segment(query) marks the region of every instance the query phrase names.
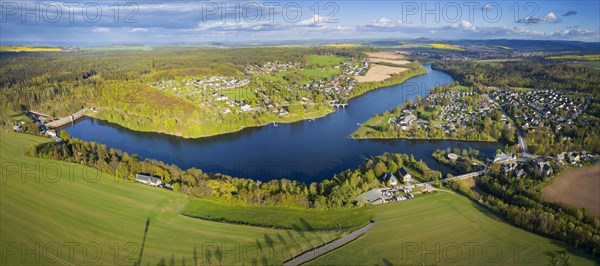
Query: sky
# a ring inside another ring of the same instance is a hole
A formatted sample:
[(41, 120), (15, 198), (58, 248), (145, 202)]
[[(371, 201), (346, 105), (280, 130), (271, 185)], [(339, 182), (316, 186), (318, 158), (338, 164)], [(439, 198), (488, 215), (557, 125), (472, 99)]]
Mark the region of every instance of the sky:
[(459, 39), (516, 39), (573, 40), (591, 42), (600, 42), (600, 1), (366, 1), (349, 0), (345, 1), (290, 0), (280, 1), (97, 1), (1, 1), (0, 20), (0, 42), (4, 45), (78, 45), (143, 44), (151, 45), (219, 42), (240, 43), (253, 43), (318, 40), (336, 42), (347, 40), (402, 39), (427, 38), (440, 40)]

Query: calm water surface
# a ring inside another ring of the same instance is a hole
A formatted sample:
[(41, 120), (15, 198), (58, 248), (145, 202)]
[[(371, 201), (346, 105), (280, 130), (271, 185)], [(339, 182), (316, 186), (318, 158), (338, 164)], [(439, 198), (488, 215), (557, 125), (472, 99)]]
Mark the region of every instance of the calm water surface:
[(290, 124), (269, 125), (255, 128), (248, 128), (236, 133), (197, 139), (188, 139), (157, 133), (136, 132), (111, 123), (91, 118), (85, 118), (74, 125), (66, 129), (71, 136), (88, 141), (95, 141), (126, 152), (176, 165), (184, 169), (194, 167), (202, 169), (207, 172), (219, 172), (233, 176), (265, 180), (284, 178), (300, 180), (308, 182), (331, 178), (334, 174), (359, 165), (366, 157), (387, 152), (413, 154), (415, 158), (424, 160), (429, 166), (445, 174), (453, 172), (432, 159), (431, 155), (434, 150), (449, 147), (470, 148), (479, 149), (484, 154), (493, 154), (501, 145), (497, 143), (468, 142), (460, 141), (392, 140), (353, 140), (348, 137), (358, 128), (357, 123), (362, 123), (374, 115), (393, 108), (408, 99), (415, 99), (416, 95), (426, 96), (432, 88), (454, 81), (452, 77), (441, 71), (433, 70), (427, 64), (428, 73), (408, 80), (402, 84), (379, 89), (366, 93), (350, 101), (348, 107), (314, 121), (303, 121)]

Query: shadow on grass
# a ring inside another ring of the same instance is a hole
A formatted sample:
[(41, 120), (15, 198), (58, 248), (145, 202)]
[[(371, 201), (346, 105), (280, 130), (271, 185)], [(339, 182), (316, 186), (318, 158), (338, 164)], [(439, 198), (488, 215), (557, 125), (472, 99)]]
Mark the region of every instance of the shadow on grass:
[(141, 265), (145, 243), (150, 224), (150, 218), (148, 217), (146, 222), (145, 227), (144, 233), (142, 241), (140, 248), (140, 251), (138, 259), (134, 265), (139, 266)]

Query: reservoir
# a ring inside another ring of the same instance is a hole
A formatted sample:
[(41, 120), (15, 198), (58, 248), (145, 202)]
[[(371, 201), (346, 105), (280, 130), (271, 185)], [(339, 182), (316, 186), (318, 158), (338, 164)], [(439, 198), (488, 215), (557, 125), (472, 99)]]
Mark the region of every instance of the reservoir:
[(454, 81), (451, 76), (443, 72), (432, 69), (430, 65), (425, 65), (428, 71), (425, 75), (414, 77), (401, 84), (370, 91), (349, 101), (349, 106), (319, 119), (288, 124), (268, 125), (262, 127), (248, 128), (235, 133), (196, 139), (187, 139), (164, 134), (133, 131), (115, 124), (87, 117), (65, 129), (73, 137), (105, 144), (110, 147), (146, 158), (159, 160), (169, 164), (174, 164), (183, 169), (195, 167), (207, 172), (217, 172), (237, 177), (267, 180), (284, 178), (309, 182), (332, 178), (335, 173), (357, 167), (365, 158), (382, 154), (386, 152), (412, 154), (417, 160), (422, 159), (432, 168), (441, 171), (444, 175), (454, 172), (435, 161), (430, 155), (436, 150), (450, 147), (479, 149), (483, 155), (491, 156), (497, 149), (502, 147), (500, 143), (430, 140), (354, 140), (349, 137), (358, 127), (357, 123), (363, 123), (374, 115), (392, 109), (408, 99), (414, 100), (418, 94), (424, 98), (432, 88)]

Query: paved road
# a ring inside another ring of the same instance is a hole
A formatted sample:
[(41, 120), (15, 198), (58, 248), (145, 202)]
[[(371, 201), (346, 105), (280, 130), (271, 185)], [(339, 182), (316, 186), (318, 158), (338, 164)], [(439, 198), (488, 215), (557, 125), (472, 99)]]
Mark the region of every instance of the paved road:
[[(528, 154), (528, 148), (526, 144), (525, 140), (521, 131), (518, 126), (518, 125), (515, 124), (516, 134), (517, 132), (519, 145), (521, 148), (521, 152), (525, 154)], [(511, 118), (499, 104), (491, 99), (487, 93), (484, 93), (484, 95), (488, 100), (493, 101), (493, 104), (497, 106), (507, 118), (510, 118), (513, 122), (514, 123), (514, 119)]]
[(517, 127), (518, 141), (521, 148), (522, 153), (527, 154), (528, 154), (528, 148), (526, 144), (525, 140), (522, 134), (521, 129), (520, 131)]
[(287, 261), (282, 265), (286, 266), (292, 266), (299, 265), (314, 259), (348, 243), (357, 238), (361, 235), (365, 233), (372, 228), (375, 224), (375, 222), (372, 222), (359, 229), (358, 229), (347, 235), (329, 243), (323, 245), (319, 247), (305, 252), (298, 256)]

